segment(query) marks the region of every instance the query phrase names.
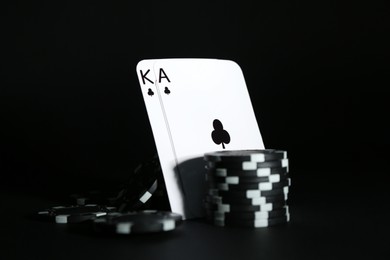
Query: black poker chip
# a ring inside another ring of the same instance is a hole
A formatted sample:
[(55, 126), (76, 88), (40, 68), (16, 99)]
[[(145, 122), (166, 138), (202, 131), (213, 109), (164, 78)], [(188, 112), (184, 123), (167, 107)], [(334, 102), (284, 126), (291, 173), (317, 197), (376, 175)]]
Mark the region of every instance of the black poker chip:
[(280, 194), (282, 195), (264, 197), (250, 198), (225, 197), (219, 196), (206, 195), (205, 201), (212, 203), (231, 204), (252, 205), (261, 205), (269, 203), (281, 202), (285, 202), (288, 200), (288, 196), (284, 194)]
[(128, 181), (124, 188), (119, 191), (113, 203), (117, 207), (119, 212), (125, 212), (130, 211), (143, 210), (147, 208), (147, 205), (153, 195), (156, 191), (158, 187), (160, 175), (162, 174), (158, 156), (154, 155), (150, 160), (147, 160), (141, 163), (135, 168)]
[(168, 211), (148, 210), (144, 210), (142, 211), (137, 211), (125, 213), (113, 213), (93, 220), (93, 226), (95, 231), (105, 233), (123, 235), (165, 232), (174, 231), (182, 222), (182, 215)]
[(289, 162), (287, 156), (287, 151), (272, 149), (251, 149), (245, 150), (221, 151), (205, 153), (204, 158), (206, 171), (205, 174), (205, 182), (207, 190), (203, 201), (205, 218), (216, 226), (226, 226), (249, 227), (255, 228), (260, 227), (267, 227), (289, 222), (290, 216), (288, 209), (288, 195), (291, 184), (291, 178), (289, 172)]
[(224, 219), (245, 220), (267, 219), (273, 218), (282, 217), (289, 215), (289, 208), (290, 207), (286, 206), (285, 207), (278, 209), (277, 209), (270, 211), (263, 211), (241, 212), (220, 212), (212, 210), (206, 210), (206, 217), (209, 219)]
[(208, 186), (211, 188), (216, 188), (219, 190), (226, 191), (230, 191), (251, 190), (261, 190), (263, 191), (277, 189), (282, 189), (282, 188), (291, 186), (291, 180), (292, 179), (288, 178), (284, 180), (281, 180), (283, 181), (273, 183), (269, 182), (250, 183), (240, 184), (231, 184), (223, 183), (209, 182), (207, 181)]
[(71, 202), (81, 206), (83, 206), (89, 204), (111, 205), (114, 206), (116, 200), (118, 195), (118, 191), (110, 191), (94, 190), (90, 190), (92, 191), (88, 191), (79, 193), (75, 193), (70, 195), (70, 199), (73, 201)]
[(119, 212), (123, 212), (140, 209), (145, 205), (156, 191), (158, 187), (158, 181), (157, 179), (151, 184), (152, 185), (137, 193), (134, 193), (128, 192), (124, 195), (124, 199), (122, 199), (122, 203), (118, 203), (118, 210)]
[(152, 197), (160, 186), (162, 177), (162, 172), (157, 153), (153, 157), (140, 163), (129, 175), (128, 181), (120, 186), (119, 188), (114, 191), (100, 190), (96, 190), (77, 193), (70, 196), (73, 203), (80, 205), (93, 204), (106, 205), (116, 207), (118, 211), (122, 212), (146, 209), (147, 208)]
[(244, 212), (265, 211), (271, 211), (276, 209), (280, 209), (286, 206), (286, 202), (282, 201), (281, 202), (269, 203), (261, 205), (255, 205), (233, 204), (226, 204), (209, 202), (205, 201), (204, 204), (206, 210), (213, 210), (217, 212)]
[(90, 205), (86, 205), (80, 206), (81, 205), (61, 206), (56, 206), (43, 210), (36, 212), (36, 218), (61, 224), (73, 223), (77, 223), (85, 221), (90, 220), (106, 215), (107, 213), (116, 211), (116, 207), (111, 207), (100, 205), (92, 204), (88, 204)]
[(291, 216), (287, 215), (285, 216), (272, 218), (270, 219), (261, 219), (249, 220), (227, 219), (214, 219), (213, 222), (216, 226), (220, 226), (225, 227), (223, 226), (238, 227), (259, 228), (268, 227), (282, 224), (286, 224), (290, 221), (290, 217)]
[(260, 168), (253, 170), (246, 170), (233, 168), (213, 167), (208, 167), (207, 170), (207, 174), (210, 175), (221, 177), (233, 176), (244, 177), (266, 177), (274, 174), (287, 175), (288, 175), (288, 171), (287, 167), (282, 167), (264, 168)]
[(263, 162), (283, 159), (287, 159), (287, 151), (282, 150), (270, 149), (254, 149), (252, 150), (247, 150), (225, 151), (219, 151), (207, 153), (204, 154), (204, 160), (212, 162), (241, 162), (245, 161), (258, 162)]
[(223, 177), (208, 175), (206, 175), (206, 179), (209, 181), (217, 183), (236, 184), (245, 184), (258, 183), (265, 182), (276, 183), (287, 179), (288, 177), (289, 176), (277, 174), (273, 174), (265, 177), (251, 177), (231, 176)]
[(270, 190), (246, 190), (230, 191), (232, 190), (226, 191), (215, 189), (209, 189), (206, 193), (215, 196), (220, 196), (226, 198), (253, 198), (269, 196), (286, 195), (289, 191), (289, 186), (288, 188), (287, 186), (282, 188)]
[(227, 168), (231, 169), (250, 170), (255, 170), (259, 168), (268, 168), (283, 167), (288, 168), (289, 164), (289, 163), (288, 159), (282, 159), (280, 160), (269, 161), (261, 162), (244, 161), (240, 162), (213, 162), (209, 161), (206, 163), (206, 167), (209, 168)]
[(124, 184), (123, 188), (119, 190), (113, 202), (113, 203), (118, 209), (118, 211), (123, 212), (133, 210), (140, 210), (145, 208), (149, 200), (156, 190), (158, 185), (158, 179), (160, 172), (159, 164), (157, 155), (154, 155), (153, 157), (140, 163), (133, 171), (129, 176), (129, 180)]

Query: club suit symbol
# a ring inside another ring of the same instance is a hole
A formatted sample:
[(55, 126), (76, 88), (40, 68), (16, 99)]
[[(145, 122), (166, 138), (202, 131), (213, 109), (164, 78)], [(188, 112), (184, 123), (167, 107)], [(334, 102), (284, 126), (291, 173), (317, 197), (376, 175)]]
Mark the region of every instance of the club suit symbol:
[(211, 134), (212, 139), (216, 145), (222, 144), (222, 148), (225, 149), (225, 144), (229, 144), (230, 142), (230, 137), (229, 133), (225, 130), (223, 128), (223, 124), (217, 119), (216, 118), (213, 122), (213, 127), (214, 129)]
[(153, 96), (154, 94), (154, 93), (151, 88), (149, 88), (147, 93), (149, 96)]
[(167, 88), (169, 87), (165, 87), (164, 92), (164, 93), (168, 95), (172, 92)]

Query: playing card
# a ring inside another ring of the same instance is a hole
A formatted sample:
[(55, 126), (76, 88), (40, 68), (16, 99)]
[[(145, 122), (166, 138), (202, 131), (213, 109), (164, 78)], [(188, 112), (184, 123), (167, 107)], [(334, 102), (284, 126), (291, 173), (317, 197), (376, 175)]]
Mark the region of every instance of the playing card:
[[(186, 59), (165, 59), (155, 60), (154, 64), (155, 88), (160, 98), (161, 112), (164, 118), (167, 132), (164, 136), (168, 136), (172, 152), (164, 154), (164, 158), (160, 160), (165, 180), (174, 179), (175, 181), (167, 185), (167, 190), (172, 210), (183, 214), (185, 218), (195, 218), (204, 216), (202, 201), (205, 193), (205, 163), (203, 159), (204, 153), (221, 150), (264, 149), (263, 142), (241, 68), (234, 61), (213, 59)], [(157, 146), (168, 146), (165, 139), (161, 144), (157, 142)], [(172, 187), (177, 184), (181, 187)], [(179, 199), (174, 196), (181, 195)]]
[(155, 83), (155, 75), (153, 70), (153, 66), (156, 60), (148, 59), (150, 60), (143, 60), (138, 63), (136, 67), (137, 74), (142, 93), (148, 116), (151, 126), (160, 162), (164, 175), (164, 179), (172, 210), (174, 212), (182, 213), (184, 211), (183, 206), (181, 185), (176, 178), (172, 175), (168, 169), (172, 169), (176, 166), (170, 134), (168, 130), (166, 119), (162, 109), (160, 93), (157, 91)]

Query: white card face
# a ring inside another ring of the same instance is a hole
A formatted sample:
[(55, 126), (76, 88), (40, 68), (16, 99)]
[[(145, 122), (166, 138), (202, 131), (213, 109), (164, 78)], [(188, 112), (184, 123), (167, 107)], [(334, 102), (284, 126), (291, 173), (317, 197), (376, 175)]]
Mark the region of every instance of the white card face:
[[(184, 218), (194, 218), (204, 216), (202, 202), (205, 190), (205, 173), (203, 157), (204, 153), (222, 150), (265, 149), (242, 71), (236, 63), (228, 60), (208, 59), (161, 59), (155, 60), (154, 67), (156, 89), (159, 94), (163, 115), (166, 121), (168, 134), (170, 139), (172, 152), (164, 156), (164, 160), (160, 160), (162, 166), (165, 179), (174, 178), (181, 187), (174, 190), (184, 190), (176, 209), (171, 203), (171, 210), (184, 214)], [(177, 198), (169, 197), (170, 201), (174, 202)], [(186, 205), (178, 205), (182, 202)]]
[(153, 133), (154, 139), (164, 176), (165, 183), (172, 211), (176, 213), (183, 214), (184, 211), (183, 206), (181, 187), (180, 183), (178, 181), (168, 169), (173, 169), (177, 163), (171, 158), (175, 158), (172, 147), (171, 140), (167, 127), (166, 118), (162, 111), (160, 94), (157, 90), (155, 84), (155, 75), (153, 70), (153, 66), (156, 60), (142, 60), (137, 65), (136, 70), (143, 97), (146, 107), (149, 120)]

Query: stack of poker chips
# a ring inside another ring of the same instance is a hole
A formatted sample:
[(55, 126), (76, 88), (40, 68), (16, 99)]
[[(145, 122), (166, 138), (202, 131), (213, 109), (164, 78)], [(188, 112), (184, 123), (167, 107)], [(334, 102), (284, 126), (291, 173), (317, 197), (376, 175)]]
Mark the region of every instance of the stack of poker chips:
[(206, 174), (207, 192), (204, 202), (206, 219), (217, 226), (229, 226), (258, 228), (278, 225), (287, 223), (290, 219), (288, 204), (288, 193), (291, 182), (289, 175), (287, 152), (282, 150), (268, 149), (260, 150), (240, 150), (212, 152), (203, 154), (206, 165)]

